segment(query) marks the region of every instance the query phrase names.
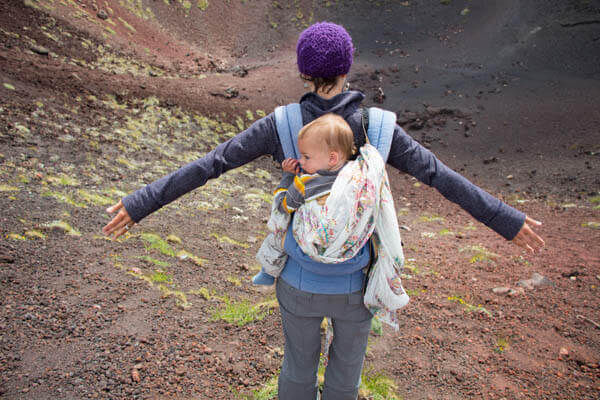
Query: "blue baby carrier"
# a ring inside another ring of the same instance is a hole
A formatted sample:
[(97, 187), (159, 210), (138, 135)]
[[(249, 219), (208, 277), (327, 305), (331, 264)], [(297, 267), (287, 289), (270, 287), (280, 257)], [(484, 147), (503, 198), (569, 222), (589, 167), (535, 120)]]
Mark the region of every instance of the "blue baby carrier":
[[(365, 128), (370, 144), (377, 148), (383, 159), (386, 163), (388, 157), (396, 124), (396, 117), (395, 113), (374, 107), (368, 108), (368, 117), (363, 116), (363, 128)], [(275, 118), (277, 131), (284, 153), (285, 158), (292, 158), (299, 159), (300, 157), (297, 147), (297, 140), (298, 134), (303, 126), (300, 104), (296, 103), (292, 103), (285, 106), (280, 106), (275, 109)], [(368, 118), (368, 128), (365, 123)]]
[[(396, 125), (396, 115), (392, 112), (373, 107), (363, 111), (362, 116), (362, 122), (363, 128), (368, 138), (368, 142), (377, 149), (385, 162), (387, 162), (393, 137), (393, 133)], [(285, 158), (292, 158), (299, 159), (299, 152), (297, 146), (297, 140), (298, 134), (303, 126), (300, 104), (296, 103), (292, 103), (285, 106), (280, 106), (275, 109), (275, 118), (277, 131), (284, 153)], [(324, 354), (325, 362), (329, 359), (329, 346), (333, 339), (333, 331), (331, 318), (327, 318), (327, 325)], [(373, 247), (370, 245), (371, 253), (371, 260), (375, 256), (372, 251)], [(366, 279), (363, 283), (363, 294), (366, 284)], [(368, 271), (366, 271), (364, 276), (368, 276)]]

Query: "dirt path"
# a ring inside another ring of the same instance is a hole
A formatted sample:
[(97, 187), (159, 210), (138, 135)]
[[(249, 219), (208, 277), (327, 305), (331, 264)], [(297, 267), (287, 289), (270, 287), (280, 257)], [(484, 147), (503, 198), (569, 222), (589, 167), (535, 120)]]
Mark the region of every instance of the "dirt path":
[[(314, 1), (285, 2), (257, 1), (185, 7), (185, 2), (149, 2), (141, 9), (134, 2), (33, 0), (0, 4), (0, 332), (0, 397), (10, 399), (148, 398), (269, 399), (281, 360), (283, 342), (274, 292), (258, 290), (249, 283), (257, 267), (253, 257), (265, 234), (270, 194), (281, 173), (266, 157), (229, 173), (149, 217), (118, 243), (101, 237), (105, 207), (131, 191), (200, 156), (280, 104), (296, 100), (302, 91), (294, 72), (293, 51), (296, 34), (309, 19), (343, 22), (355, 37), (358, 54), (350, 83), (373, 99), (380, 87), (386, 95), (382, 106), (396, 111), (407, 132), (433, 150), (442, 160), (494, 194), (545, 223), (539, 230), (548, 246), (536, 257), (519, 251), (432, 190), (397, 171), (389, 170), (408, 260), (404, 282), (413, 300), (402, 313), (402, 329), (372, 334), (363, 381), (380, 383), (404, 399), (594, 399), (600, 397), (600, 315), (597, 302), (600, 279), (600, 103), (598, 2), (495, 2), (489, 3), (423, 1), (395, 2), (332, 1), (313, 7)], [(361, 391), (363, 398), (377, 398), (373, 384)]]

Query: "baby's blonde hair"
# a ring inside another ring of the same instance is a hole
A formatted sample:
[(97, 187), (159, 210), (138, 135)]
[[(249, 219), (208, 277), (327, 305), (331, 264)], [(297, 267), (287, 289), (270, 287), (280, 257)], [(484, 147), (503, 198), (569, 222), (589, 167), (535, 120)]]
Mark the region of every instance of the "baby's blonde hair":
[(351, 156), (356, 153), (356, 148), (354, 144), (354, 135), (348, 123), (340, 116), (332, 113), (328, 113), (316, 119), (302, 128), (298, 135), (298, 140), (315, 135), (327, 145), (329, 150), (338, 151), (342, 153), (345, 159), (350, 159)]

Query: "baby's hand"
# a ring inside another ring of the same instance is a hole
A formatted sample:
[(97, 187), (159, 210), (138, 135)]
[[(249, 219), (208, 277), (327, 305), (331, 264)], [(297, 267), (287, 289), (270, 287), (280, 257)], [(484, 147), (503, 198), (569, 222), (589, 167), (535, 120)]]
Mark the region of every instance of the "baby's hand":
[(291, 158), (286, 158), (282, 163), (282, 167), (283, 171), (294, 174), (299, 174), (300, 170), (299, 161), (295, 159)]

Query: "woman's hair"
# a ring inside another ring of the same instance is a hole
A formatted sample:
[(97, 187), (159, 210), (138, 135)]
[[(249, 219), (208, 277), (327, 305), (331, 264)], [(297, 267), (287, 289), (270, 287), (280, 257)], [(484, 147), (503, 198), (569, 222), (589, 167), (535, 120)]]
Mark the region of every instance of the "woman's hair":
[(304, 81), (311, 82), (314, 86), (314, 91), (315, 93), (322, 89), (325, 93), (329, 93), (336, 85), (338, 81), (339, 77), (326, 78), (320, 77), (312, 77), (304, 74), (300, 74), (300, 78)]
[(348, 123), (340, 116), (332, 113), (328, 113), (316, 119), (302, 128), (298, 135), (298, 140), (314, 135), (324, 142), (330, 150), (338, 151), (342, 153), (345, 159), (350, 159), (356, 152), (356, 148), (354, 144), (354, 135), (352, 130)]

